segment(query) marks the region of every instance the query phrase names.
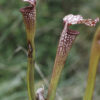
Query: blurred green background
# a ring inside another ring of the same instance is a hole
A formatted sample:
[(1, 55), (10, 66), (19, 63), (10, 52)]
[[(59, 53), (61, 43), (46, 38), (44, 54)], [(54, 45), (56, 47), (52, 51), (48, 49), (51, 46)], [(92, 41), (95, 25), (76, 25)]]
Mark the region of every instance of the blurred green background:
[[(0, 0), (0, 100), (28, 100), (27, 91), (26, 77), (27, 65), (27, 57), (26, 52), (27, 54), (27, 49), (26, 34), (21, 13), (19, 11), (20, 8), (26, 6), (27, 4), (28, 3), (24, 3), (20, 0)], [(65, 15), (70, 14), (80, 14), (86, 18), (93, 18), (100, 17), (100, 1), (98, 0), (37, 0), (37, 28), (35, 41), (36, 45), (36, 63), (35, 78), (36, 88), (40, 87), (44, 85), (46, 91), (47, 89), (46, 84), (50, 79), (53, 66), (56, 53), (57, 46), (61, 31), (62, 31), (63, 27), (63, 23), (62, 19)], [(97, 28), (100, 24), (99, 24), (94, 28), (92, 28), (81, 25), (72, 26), (72, 29), (76, 29), (80, 31), (81, 34), (78, 36), (73, 46), (69, 55), (65, 66), (60, 80), (58, 91), (59, 99), (57, 100), (82, 100), (82, 96), (84, 95), (84, 91), (85, 89), (88, 71), (88, 66), (90, 51), (93, 37), (95, 32)], [(94, 100), (100, 100), (100, 69), (98, 72), (96, 83), (96, 87), (94, 95)]]

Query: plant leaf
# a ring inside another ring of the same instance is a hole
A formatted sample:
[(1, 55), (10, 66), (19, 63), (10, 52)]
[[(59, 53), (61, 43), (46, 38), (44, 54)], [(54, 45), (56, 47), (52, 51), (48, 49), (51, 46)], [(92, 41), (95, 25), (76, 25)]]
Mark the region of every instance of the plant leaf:
[(98, 65), (100, 58), (100, 27), (99, 27), (96, 32), (94, 37), (92, 46), (91, 51), (90, 60), (89, 65), (88, 80), (86, 89), (85, 93), (84, 100), (92, 100), (93, 94), (95, 84), (97, 69), (98, 69)]

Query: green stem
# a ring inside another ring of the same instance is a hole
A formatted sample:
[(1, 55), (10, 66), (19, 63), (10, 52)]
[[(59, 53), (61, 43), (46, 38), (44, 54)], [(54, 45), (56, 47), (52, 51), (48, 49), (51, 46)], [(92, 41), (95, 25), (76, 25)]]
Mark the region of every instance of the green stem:
[(96, 34), (95, 34), (92, 47), (91, 52), (90, 60), (89, 65), (88, 80), (86, 89), (84, 98), (82, 99), (85, 100), (92, 100), (93, 96), (93, 93), (95, 85), (96, 75), (98, 67), (98, 65), (100, 58), (100, 26), (97, 30)]
[[(32, 41), (32, 43), (30, 42), (28, 42), (28, 65), (27, 78), (28, 92), (29, 96), (29, 100), (35, 100), (35, 96), (34, 87), (34, 74), (35, 60), (35, 46)], [(32, 39), (34, 39), (33, 37)]]
[(48, 93), (48, 98), (47, 96), (48, 99), (46, 100), (54, 100), (55, 99), (56, 91), (58, 85), (59, 79), (61, 75), (62, 70), (64, 66), (63, 65), (59, 66), (60, 65), (56, 66), (56, 64), (54, 67), (52, 76), (49, 88)]
[(28, 58), (28, 65), (27, 78), (28, 92), (29, 96), (29, 100), (35, 100), (35, 96), (34, 87), (34, 60), (30, 58)]

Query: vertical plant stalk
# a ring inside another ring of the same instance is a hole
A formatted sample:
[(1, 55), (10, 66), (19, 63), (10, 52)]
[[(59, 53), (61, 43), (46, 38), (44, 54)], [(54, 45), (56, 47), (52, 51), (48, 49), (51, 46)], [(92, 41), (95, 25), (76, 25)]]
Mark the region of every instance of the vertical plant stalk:
[(36, 1), (34, 0), (23, 0), (30, 3), (30, 6), (23, 8), (20, 9), (21, 13), (22, 13), (26, 29), (27, 35), (28, 50), (28, 65), (27, 78), (27, 82), (28, 90), (29, 100), (35, 100), (34, 84), (34, 74), (35, 60), (35, 46), (34, 41), (35, 35), (36, 21)]
[(88, 80), (86, 89), (85, 93), (84, 100), (92, 100), (93, 96), (94, 86), (95, 86), (96, 74), (98, 68), (98, 64), (100, 59), (100, 27), (99, 27), (96, 32), (94, 37), (91, 51), (90, 60), (89, 65)]
[(61, 75), (62, 70), (64, 66), (66, 59), (73, 44), (76, 38), (76, 37), (79, 33), (80, 32), (69, 29), (69, 26), (73, 24), (84, 24), (88, 26), (95, 26), (96, 22), (98, 22), (98, 18), (95, 20), (87, 19), (83, 19), (83, 17), (79, 15), (73, 16), (75, 15), (70, 14), (70, 15), (64, 17), (63, 22), (64, 20), (64, 28), (61, 35), (59, 42), (57, 51), (54, 65), (52, 76), (51, 81), (49, 87), (47, 98), (47, 100), (53, 100), (55, 99), (57, 84), (58, 86), (59, 79)]

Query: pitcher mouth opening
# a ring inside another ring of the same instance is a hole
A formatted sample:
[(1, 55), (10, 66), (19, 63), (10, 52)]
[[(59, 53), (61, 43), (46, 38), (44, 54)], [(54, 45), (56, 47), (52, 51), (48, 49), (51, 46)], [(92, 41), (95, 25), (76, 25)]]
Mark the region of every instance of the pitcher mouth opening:
[(78, 30), (67, 29), (67, 33), (73, 35), (77, 35), (81, 32), (76, 31)]
[(73, 35), (78, 35), (80, 32), (76, 30), (74, 30), (70, 28), (71, 24), (63, 23), (65, 24), (64, 27), (65, 30), (68, 34)]
[(26, 11), (26, 13), (30, 12), (34, 10), (34, 6), (31, 5), (20, 9), (20, 12), (25, 13)]

